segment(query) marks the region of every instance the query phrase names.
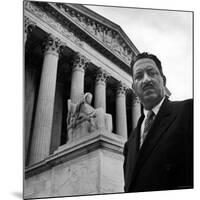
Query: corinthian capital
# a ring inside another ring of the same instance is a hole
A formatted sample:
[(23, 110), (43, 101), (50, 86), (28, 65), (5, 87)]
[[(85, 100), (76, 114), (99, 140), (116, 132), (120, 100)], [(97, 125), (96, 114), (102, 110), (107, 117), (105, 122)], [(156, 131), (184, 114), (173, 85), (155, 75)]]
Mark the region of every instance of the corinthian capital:
[(128, 88), (126, 84), (125, 84), (120, 81), (117, 86), (117, 95), (123, 94), (124, 95), (125, 95)]
[(26, 16), (24, 18), (25, 32), (25, 33), (30, 34), (28, 33), (32, 32), (34, 26), (35, 28), (36, 24), (36, 23), (31, 20), (31, 19)]
[(76, 70), (74, 69), (79, 70), (85, 70), (86, 69), (88, 62), (89, 64), (89, 59), (86, 58), (86, 57), (79, 53), (77, 53), (74, 58), (73, 63), (73, 70)]
[(97, 82), (104, 82), (104, 84), (109, 77), (109, 74), (104, 70), (100, 68), (97, 70), (96, 81)]
[(49, 34), (46, 41), (44, 43), (44, 51), (50, 53), (58, 55), (60, 53), (61, 49), (61, 43), (60, 39), (56, 37), (51, 34)]
[(132, 92), (133, 90), (132, 95), (132, 104), (134, 105), (140, 103), (139, 99), (135, 93), (133, 89)]

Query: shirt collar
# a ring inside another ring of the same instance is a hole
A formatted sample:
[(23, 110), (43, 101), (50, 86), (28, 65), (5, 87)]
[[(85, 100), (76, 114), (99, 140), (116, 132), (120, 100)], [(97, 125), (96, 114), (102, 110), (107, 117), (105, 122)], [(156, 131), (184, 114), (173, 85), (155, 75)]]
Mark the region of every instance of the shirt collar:
[[(161, 101), (158, 103), (160, 104), (158, 104), (154, 107), (151, 109), (154, 113), (156, 116), (157, 114), (158, 113), (163, 102), (165, 98), (164, 96)], [(144, 113), (146, 119), (147, 113), (150, 111), (145, 109), (144, 110), (143, 109)]]

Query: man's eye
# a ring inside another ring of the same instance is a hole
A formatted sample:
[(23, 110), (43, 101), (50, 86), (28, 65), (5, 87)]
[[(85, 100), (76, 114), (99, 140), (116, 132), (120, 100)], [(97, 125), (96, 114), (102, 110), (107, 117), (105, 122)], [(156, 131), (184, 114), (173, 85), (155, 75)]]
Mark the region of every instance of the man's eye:
[(142, 79), (142, 74), (136, 74), (135, 79), (138, 80)]
[(148, 74), (153, 77), (154, 76), (157, 74), (155, 71), (150, 71)]

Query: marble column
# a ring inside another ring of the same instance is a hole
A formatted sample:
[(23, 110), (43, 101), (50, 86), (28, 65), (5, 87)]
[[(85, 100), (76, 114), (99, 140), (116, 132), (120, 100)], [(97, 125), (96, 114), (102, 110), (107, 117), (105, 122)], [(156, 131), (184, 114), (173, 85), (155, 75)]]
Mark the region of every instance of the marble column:
[(132, 129), (134, 129), (137, 125), (138, 120), (141, 115), (141, 107), (140, 103), (138, 99), (133, 92), (132, 99)]
[(50, 151), (51, 135), (52, 124), (53, 118), (54, 102), (56, 82), (58, 62), (59, 55), (61, 43), (59, 39), (51, 35), (49, 35), (45, 45), (44, 59), (42, 68), (40, 84), (37, 102), (33, 132), (31, 147), (30, 154), (29, 164), (33, 164), (40, 161), (44, 159), (48, 156)]
[(72, 68), (72, 76), (71, 85), (70, 94), (70, 98), (73, 103), (77, 103), (81, 98), (84, 93), (84, 80), (85, 70), (89, 61), (90, 60), (86, 59), (87, 58), (79, 53), (78, 52), (74, 58), (74, 60)]
[(24, 125), (24, 130), (25, 148), (25, 163), (26, 163), (28, 155), (29, 139), (30, 139), (32, 122), (33, 120), (33, 115), (34, 105), (36, 90), (37, 73), (35, 68), (33, 67), (27, 66), (29, 67), (25, 67), (25, 102)]
[(106, 111), (106, 81), (108, 77), (108, 75), (106, 71), (100, 68), (101, 69), (98, 69), (96, 78), (95, 87), (95, 96), (94, 107), (96, 108), (100, 108), (100, 107), (104, 109), (105, 113)]
[(62, 121), (64, 120), (65, 123), (65, 119), (63, 119), (63, 104), (63, 100), (65, 99), (63, 94), (64, 88), (64, 84), (57, 80), (55, 96), (54, 111), (53, 119), (52, 130), (51, 138), (50, 153), (51, 154), (60, 146), (61, 138), (62, 125)]
[(26, 44), (27, 38), (32, 31), (33, 29), (34, 26), (35, 28), (36, 23), (31, 20), (26, 15), (24, 18), (24, 46)]
[(123, 136), (126, 140), (127, 138), (127, 122), (126, 105), (126, 92), (127, 88), (126, 85), (121, 82), (120, 81), (117, 88), (116, 101), (116, 132), (117, 134)]

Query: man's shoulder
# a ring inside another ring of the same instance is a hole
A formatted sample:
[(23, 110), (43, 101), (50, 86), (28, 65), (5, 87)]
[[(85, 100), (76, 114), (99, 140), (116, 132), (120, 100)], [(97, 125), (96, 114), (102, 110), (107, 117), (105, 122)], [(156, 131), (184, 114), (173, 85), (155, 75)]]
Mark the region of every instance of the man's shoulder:
[(168, 103), (169, 107), (168, 105), (168, 110), (170, 110), (170, 111), (179, 115), (192, 115), (193, 111), (193, 99), (185, 99), (187, 100), (177, 101), (169, 101)]
[(190, 107), (191, 106), (192, 108), (193, 104), (193, 99), (185, 99), (187, 100), (177, 101), (170, 101), (170, 104), (175, 107), (177, 106), (181, 106), (185, 107), (186, 106)]
[(192, 97), (191, 99), (187, 99), (178, 101), (170, 101), (173, 103), (189, 103), (193, 102), (193, 101)]

